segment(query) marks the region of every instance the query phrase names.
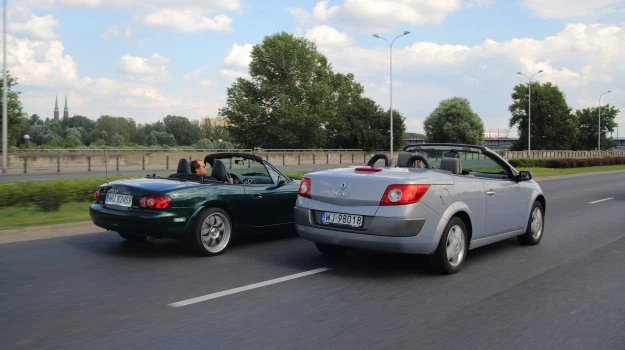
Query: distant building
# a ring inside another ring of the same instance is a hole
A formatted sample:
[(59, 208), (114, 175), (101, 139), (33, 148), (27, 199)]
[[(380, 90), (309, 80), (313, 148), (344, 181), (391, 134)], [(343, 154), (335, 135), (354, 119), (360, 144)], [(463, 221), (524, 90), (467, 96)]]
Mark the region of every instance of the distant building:
[(54, 119), (55, 121), (59, 121), (59, 117), (58, 100), (58, 96), (56, 96), (55, 99), (54, 115)]
[(67, 100), (67, 94), (65, 97), (65, 101), (64, 110), (63, 119), (68, 119), (69, 117), (68, 107)]
[(211, 118), (210, 117), (206, 119), (208, 119), (212, 127), (218, 127), (216, 126), (224, 127), (228, 126), (230, 123), (228, 119), (226, 118), (219, 117)]
[[(53, 118), (55, 121), (59, 121), (60, 119), (58, 103), (58, 96), (59, 95), (55, 96), (55, 101), (54, 114)], [(67, 99), (67, 94), (65, 97), (65, 102), (63, 115), (63, 119), (65, 119), (69, 118), (69, 113)]]

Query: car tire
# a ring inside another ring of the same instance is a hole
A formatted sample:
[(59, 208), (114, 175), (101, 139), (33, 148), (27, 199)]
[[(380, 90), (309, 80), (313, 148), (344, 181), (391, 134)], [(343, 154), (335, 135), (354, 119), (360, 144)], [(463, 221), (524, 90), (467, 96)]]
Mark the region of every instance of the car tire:
[(516, 237), (518, 241), (521, 245), (537, 245), (541, 240), (543, 236), (544, 230), (544, 208), (541, 202), (536, 201), (533, 205), (529, 215), (527, 228), (525, 233)]
[(467, 231), (465, 222), (460, 217), (453, 217), (448, 223), (445, 228), (442, 235), (436, 250), (430, 258), (431, 267), (437, 272), (445, 274), (453, 274), (460, 271), (466, 259), (469, 244)]
[(146, 236), (142, 235), (135, 235), (124, 232), (118, 232), (119, 235), (123, 238), (129, 241), (136, 242), (147, 242), (148, 240)]
[(315, 243), (317, 250), (323, 254), (330, 257), (340, 257), (345, 255), (345, 248), (341, 246), (331, 245), (329, 244)]
[(232, 233), (233, 229), (231, 220), (227, 212), (219, 208), (208, 208), (201, 212), (196, 219), (193, 230), (191, 233), (191, 245), (200, 254), (206, 256), (212, 256), (220, 254), (228, 247), (232, 237)]

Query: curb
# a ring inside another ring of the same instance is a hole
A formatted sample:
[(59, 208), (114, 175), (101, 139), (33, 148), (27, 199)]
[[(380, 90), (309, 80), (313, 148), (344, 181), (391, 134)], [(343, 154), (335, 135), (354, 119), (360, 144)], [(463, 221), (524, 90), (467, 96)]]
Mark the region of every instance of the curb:
[(0, 230), (0, 244), (51, 238), (70, 236), (100, 232), (104, 230), (95, 225), (90, 221), (84, 221), (86, 222), (81, 222), (43, 226), (19, 228), (18, 229)]

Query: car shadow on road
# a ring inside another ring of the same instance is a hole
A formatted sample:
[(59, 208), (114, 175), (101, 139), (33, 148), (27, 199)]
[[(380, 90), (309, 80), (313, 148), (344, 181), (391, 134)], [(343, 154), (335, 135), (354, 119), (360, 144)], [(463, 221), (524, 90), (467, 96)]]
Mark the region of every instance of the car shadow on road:
[[(437, 272), (432, 270), (430, 266), (430, 256), (426, 255), (399, 254), (353, 249), (348, 249), (344, 256), (336, 257), (326, 256), (319, 252), (312, 243), (306, 241), (307, 249), (288, 251), (283, 252), (281, 259), (272, 259), (271, 263), (292, 267), (300, 266), (304, 260), (306, 266), (328, 267), (333, 270), (329, 273), (352, 278), (363, 278), (370, 279), (375, 278), (384, 279), (409, 275), (435, 278), (441, 275)], [(463, 270), (471, 270), (489, 262), (494, 259), (500, 259), (515, 249), (522, 249), (514, 239), (509, 239), (469, 251)], [(257, 258), (267, 260), (264, 255)]]
[[(120, 237), (114, 232), (108, 232), (103, 234), (74, 236), (65, 238), (68, 244), (84, 251), (100, 255), (137, 259), (190, 258), (209, 259), (212, 257), (204, 257), (194, 251), (184, 242), (174, 239), (150, 239), (147, 241), (131, 241)], [(292, 231), (272, 234), (262, 235), (242, 235), (233, 239), (229, 247), (221, 254), (235, 254), (239, 251), (254, 247), (256, 245), (270, 244), (284, 240), (292, 239), (297, 236)]]

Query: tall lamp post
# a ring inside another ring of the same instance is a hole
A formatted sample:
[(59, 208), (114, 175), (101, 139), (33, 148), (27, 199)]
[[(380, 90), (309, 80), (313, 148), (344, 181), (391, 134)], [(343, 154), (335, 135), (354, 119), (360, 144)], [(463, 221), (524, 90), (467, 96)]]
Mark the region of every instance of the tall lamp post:
[(543, 72), (543, 70), (539, 70), (539, 71), (535, 73), (530, 76), (528, 76), (520, 72), (517, 72), (517, 74), (526, 77), (528, 80), (528, 87), (529, 91), (528, 98), (528, 152), (532, 151), (531, 150), (531, 81), (534, 76)]
[(392, 75), (392, 47), (396, 39), (411, 33), (408, 31), (404, 31), (403, 33), (397, 36), (391, 41), (377, 34), (373, 34), (374, 37), (386, 41), (389, 46), (390, 66), (390, 77), (389, 75), (390, 81), (390, 165), (392, 165), (393, 157), (393, 98)]
[(600, 144), (601, 144), (600, 140), (601, 136), (601, 99), (603, 95), (613, 92), (610, 90), (608, 90), (600, 95), (599, 98), (599, 104), (598, 123), (598, 151), (601, 151)]
[(7, 48), (6, 50), (7, 42), (7, 23), (6, 4), (7, 0), (3, 0), (3, 70), (2, 75), (3, 81), (2, 104), (2, 173), (5, 174), (7, 170), (7, 130), (8, 126), (7, 105), (8, 101), (7, 100), (7, 71), (6, 66)]

